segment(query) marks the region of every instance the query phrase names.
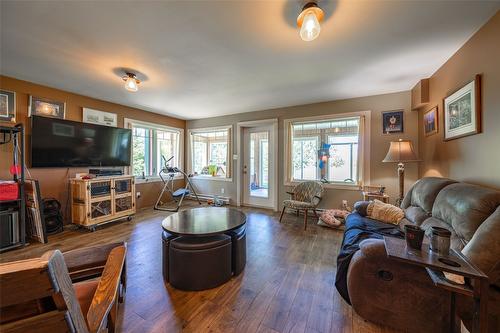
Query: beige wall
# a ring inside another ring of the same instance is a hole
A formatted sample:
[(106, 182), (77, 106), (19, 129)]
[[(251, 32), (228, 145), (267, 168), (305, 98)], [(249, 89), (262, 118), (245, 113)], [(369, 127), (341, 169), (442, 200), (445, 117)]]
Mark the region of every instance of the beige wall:
[[(278, 199), (280, 203), (287, 197), (283, 170), (284, 142), (283, 125), (285, 119), (371, 110), (371, 151), (370, 162), (371, 184), (381, 184), (386, 186), (393, 203), (398, 194), (398, 183), (396, 165), (381, 162), (387, 152), (390, 140), (396, 140), (400, 138), (412, 140), (418, 152), (417, 112), (410, 110), (411, 97), (409, 91), (396, 93), (320, 103), (238, 114), (229, 116), (187, 121), (187, 128), (201, 128), (214, 126), (233, 125), (233, 134), (238, 122), (275, 118), (279, 120), (278, 144), (279, 148), (278, 157), (278, 173), (279, 195)], [(193, 182), (200, 193), (228, 196), (235, 200), (237, 192), (235, 177), (232, 182), (197, 180)], [(405, 113), (404, 126), (406, 131), (401, 135), (397, 134), (387, 135), (382, 135), (381, 111), (404, 109)], [(356, 201), (361, 199), (360, 191), (329, 189), (321, 205), (323, 207), (340, 207), (342, 199), (347, 199), (351, 205)], [(406, 185), (407, 189), (418, 177), (418, 164), (407, 164), (406, 175)], [(236, 136), (233, 135), (233, 153), (236, 154)], [(221, 194), (222, 187), (225, 193)], [(233, 175), (235, 164), (233, 163)]]
[[(86, 107), (118, 114), (118, 126), (123, 127), (124, 117), (185, 129), (185, 121), (178, 119), (95, 99), (40, 85), (0, 75), (0, 88), (16, 92), (16, 122), (23, 122), (26, 127), (26, 148), (27, 166), (29, 166), (29, 150), (30, 130), (28, 112), (29, 95), (48, 98), (66, 102), (66, 120), (82, 121), (82, 108)], [(31, 175), (40, 182), (40, 187), (43, 197), (55, 197), (60, 201), (65, 211), (68, 194), (68, 178), (74, 177), (77, 172), (88, 172), (88, 168), (30, 168)], [(152, 207), (161, 188), (161, 183), (152, 183), (150, 184), (138, 184), (136, 189), (143, 195), (137, 201), (137, 208)], [(11, 153), (12, 145), (0, 145), (0, 179), (11, 179), (8, 169), (12, 160)]]
[[(419, 111), (420, 124), (422, 124), (423, 113), (437, 104), (439, 111), (439, 129), (438, 133), (428, 137), (424, 137), (422, 125), (419, 129), (420, 150), (422, 154), (423, 161), (420, 168), (420, 176), (441, 176), (492, 187), (500, 188), (500, 11), (493, 17), (430, 78), (430, 102), (429, 106)], [(445, 142), (443, 138), (444, 127), (443, 110), (443, 99), (472, 80), (476, 74), (482, 74), (482, 133)]]

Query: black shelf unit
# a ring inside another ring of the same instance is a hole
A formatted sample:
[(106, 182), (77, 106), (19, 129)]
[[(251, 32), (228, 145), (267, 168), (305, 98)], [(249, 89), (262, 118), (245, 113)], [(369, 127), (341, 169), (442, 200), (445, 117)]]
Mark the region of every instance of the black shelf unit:
[(25, 155), (24, 128), (23, 124), (17, 124), (14, 126), (0, 126), (0, 143), (5, 144), (11, 143), (13, 147), (13, 164), (16, 164), (20, 166), (20, 177), (16, 174), (13, 175), (13, 180), (17, 182), (19, 187), (19, 198), (14, 200), (0, 201), (0, 210), (17, 210), (19, 218), (18, 220), (19, 226), (19, 241), (11, 245), (0, 248), (0, 252), (2, 252), (24, 246), (26, 243), (26, 229), (25, 218), (26, 214), (25, 189)]

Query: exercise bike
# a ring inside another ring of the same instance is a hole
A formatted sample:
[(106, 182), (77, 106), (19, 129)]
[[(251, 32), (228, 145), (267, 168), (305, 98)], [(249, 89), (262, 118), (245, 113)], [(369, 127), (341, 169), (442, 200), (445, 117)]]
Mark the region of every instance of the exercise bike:
[[(192, 176), (187, 174), (183, 171), (176, 167), (171, 167), (168, 163), (175, 157), (173, 156), (167, 160), (162, 154), (162, 158), (164, 162), (164, 167), (160, 170), (159, 175), (164, 184), (164, 185), (159, 195), (154, 207), (155, 210), (159, 210), (173, 212), (177, 212), (181, 206), (185, 196), (193, 194), (200, 205), (202, 204), (190, 180)], [(167, 208), (160, 206), (160, 202), (162, 197), (165, 192), (171, 193), (170, 194), (177, 205), (175, 208)], [(174, 176), (179, 173), (182, 174), (186, 184), (184, 188), (180, 188), (174, 191)]]

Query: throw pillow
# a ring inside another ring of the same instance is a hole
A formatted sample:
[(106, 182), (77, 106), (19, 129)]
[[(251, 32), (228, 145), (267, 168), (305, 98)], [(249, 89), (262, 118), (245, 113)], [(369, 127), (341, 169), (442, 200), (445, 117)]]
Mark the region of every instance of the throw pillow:
[(385, 223), (398, 224), (400, 220), (404, 218), (404, 211), (400, 208), (396, 206), (389, 204), (384, 203), (378, 200), (374, 200), (368, 205), (367, 210), (367, 215), (371, 218)]
[(318, 220), (323, 222), (327, 225), (333, 227), (338, 227), (343, 223), (336, 217), (343, 217), (338, 215), (345, 215), (342, 211), (334, 209), (331, 210), (326, 210), (320, 214), (320, 219)]
[(354, 204), (354, 208), (361, 216), (365, 217), (367, 214), (367, 208), (370, 203), (369, 201), (359, 201)]

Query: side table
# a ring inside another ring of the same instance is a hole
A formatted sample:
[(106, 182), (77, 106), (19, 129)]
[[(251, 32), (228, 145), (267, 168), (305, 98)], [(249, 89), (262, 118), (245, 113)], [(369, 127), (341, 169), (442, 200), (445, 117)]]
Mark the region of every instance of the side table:
[[(450, 312), (450, 332), (455, 332), (455, 300), (456, 294), (462, 294), (473, 298), (473, 322), (472, 333), (487, 333), (487, 313), (489, 281), (488, 277), (464, 256), (460, 252), (450, 249), (450, 253), (446, 256), (440, 256), (430, 250), (428, 244), (424, 242), (421, 250), (411, 249), (407, 248), (405, 240), (397, 238), (384, 236), (384, 241), (387, 255), (389, 258), (410, 264), (424, 267), (429, 275), (435, 286), (447, 290), (451, 293)], [(462, 285), (454, 283), (445, 278), (443, 272), (449, 272), (470, 279), (470, 284), (466, 283)]]
[(386, 194), (384, 194), (372, 193), (364, 191), (362, 192), (363, 196), (363, 200), (366, 201), (372, 200), (375, 199), (379, 200), (385, 203), (389, 203), (390, 196)]

